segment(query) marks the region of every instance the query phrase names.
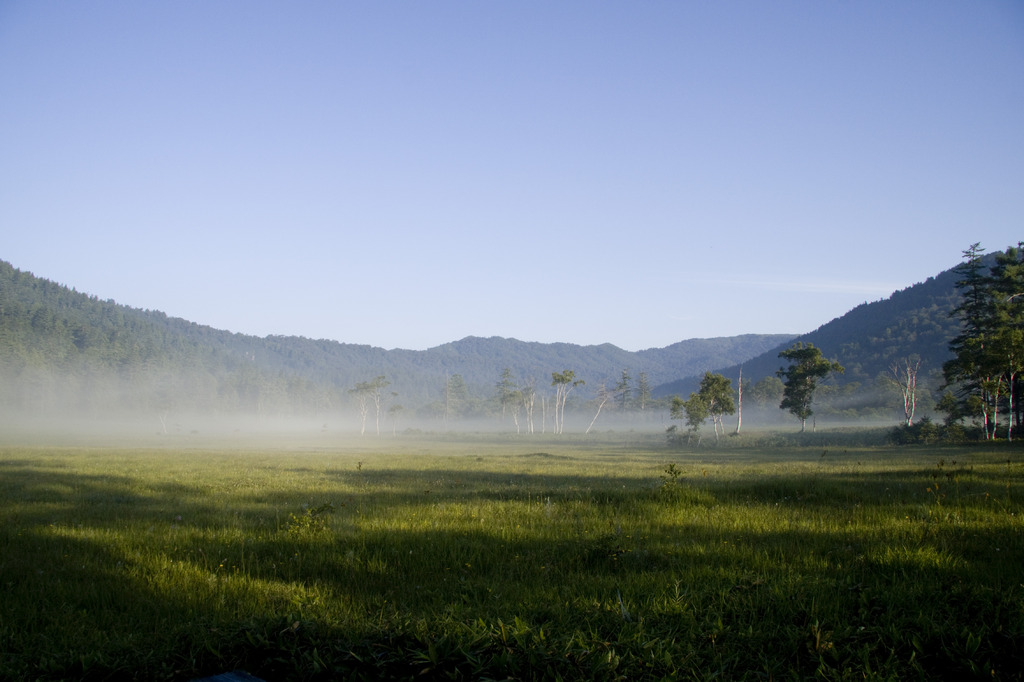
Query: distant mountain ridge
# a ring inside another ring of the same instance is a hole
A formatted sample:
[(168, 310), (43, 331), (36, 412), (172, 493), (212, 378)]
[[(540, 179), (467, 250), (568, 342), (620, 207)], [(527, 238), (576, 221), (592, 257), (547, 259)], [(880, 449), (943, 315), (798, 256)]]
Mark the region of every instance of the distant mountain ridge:
[[(744, 378), (754, 381), (773, 374), (786, 364), (778, 356), (779, 352), (797, 341), (812, 344), (820, 348), (826, 358), (838, 360), (846, 371), (833, 379), (838, 386), (854, 383), (867, 384), (886, 371), (893, 361), (914, 354), (921, 358), (921, 376), (940, 371), (942, 364), (952, 356), (948, 346), (950, 339), (959, 332), (959, 322), (949, 315), (959, 300), (956, 284), (958, 276), (954, 269), (949, 269), (922, 282), (893, 293), (888, 298), (857, 306), (844, 315), (834, 319), (811, 332), (799, 336), (748, 360), (721, 367), (718, 371), (736, 380), (742, 367)], [(700, 381), (695, 375), (656, 387), (655, 395), (688, 395)]]
[(741, 336), (684, 340), (665, 347), (632, 352), (621, 349), (611, 344), (584, 346), (567, 343), (539, 343), (499, 337), (469, 337), (424, 351), (427, 357), (436, 357), (439, 367), (450, 368), (462, 367), (467, 381), (473, 383), (493, 382), (494, 370), (500, 373), (505, 366), (525, 376), (550, 376), (550, 372), (572, 369), (589, 382), (618, 380), (623, 369), (627, 369), (634, 378), (641, 372), (646, 372), (653, 383), (660, 376), (680, 376), (717, 367), (741, 357), (760, 353), (795, 337), (790, 334), (746, 334)]
[(447, 377), (460, 374), (480, 410), (492, 394), (504, 368), (509, 368), (518, 381), (534, 381), (538, 390), (548, 389), (552, 372), (571, 369), (588, 383), (578, 393), (583, 399), (605, 382), (614, 383), (625, 369), (635, 381), (643, 371), (651, 386), (709, 369), (746, 360), (791, 339), (793, 335), (747, 335), (714, 339), (690, 339), (662, 348), (631, 352), (610, 344), (583, 346), (565, 343), (544, 344), (513, 339), (469, 337), (424, 351), (392, 350), (326, 340), (279, 336), (258, 337), (218, 330), (154, 311), (132, 308), (84, 294), (20, 270), (0, 260), (0, 409), (44, 412), (76, 409), (94, 411), (115, 408), (154, 410), (246, 411), (264, 414), (306, 414), (341, 409), (349, 403), (349, 388), (383, 374), (406, 407), (418, 407), (440, 399)]

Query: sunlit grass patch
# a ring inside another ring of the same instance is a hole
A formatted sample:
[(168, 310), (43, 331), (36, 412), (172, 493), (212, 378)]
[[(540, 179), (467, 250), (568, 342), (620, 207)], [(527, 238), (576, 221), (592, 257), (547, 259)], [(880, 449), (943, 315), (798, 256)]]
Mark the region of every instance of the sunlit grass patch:
[(0, 451), (0, 647), (5, 652), (0, 677), (78, 677), (131, 674), (140, 679), (184, 679), (205, 672), (242, 666), (273, 679), (328, 679), (370, 669), (375, 677), (412, 677), (425, 670), (454, 677), (682, 678), (935, 676), (986, 668), (1010, 679), (1021, 669), (1024, 535), (1021, 523), (1023, 467), (982, 450), (902, 451), (863, 448), (822, 455), (820, 450), (677, 452), (659, 448), (604, 452), (592, 442), (527, 448), (472, 442), (452, 448), (435, 443), (393, 452), (306, 452)]
[(933, 545), (912, 547), (902, 546), (890, 546), (883, 548), (871, 559), (880, 570), (889, 569), (899, 572), (917, 574), (925, 574), (936, 571), (954, 571), (967, 565), (964, 559)]

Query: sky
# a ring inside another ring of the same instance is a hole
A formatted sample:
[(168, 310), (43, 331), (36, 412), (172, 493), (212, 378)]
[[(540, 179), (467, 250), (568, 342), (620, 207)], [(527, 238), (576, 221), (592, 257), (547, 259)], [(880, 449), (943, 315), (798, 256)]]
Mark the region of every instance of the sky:
[(262, 2), (255, 0), (147, 2), (0, 0), (0, 261), (90, 294), (242, 334), (303, 336), (391, 348), (424, 349), (473, 335), (651, 349), (691, 338), (811, 331), (864, 302), (878, 300), (956, 265), (971, 243), (993, 251), (1024, 240), (1024, 4), (1014, 1), (799, 2), (607, 1)]

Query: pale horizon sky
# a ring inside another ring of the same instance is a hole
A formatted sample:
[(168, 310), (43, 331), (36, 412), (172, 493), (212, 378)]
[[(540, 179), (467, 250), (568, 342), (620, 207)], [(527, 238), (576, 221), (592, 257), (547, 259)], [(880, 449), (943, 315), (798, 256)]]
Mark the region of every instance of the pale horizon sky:
[(811, 331), (863, 302), (877, 300), (955, 265), (974, 241), (990, 252), (1024, 240), (1024, 4), (1012, 1), (804, 2), (265, 2), (246, 0), (63, 3), (0, 0), (0, 260), (89, 294), (239, 333), (292, 335), (393, 348), (424, 349), (473, 335), (646, 349), (692, 338)]

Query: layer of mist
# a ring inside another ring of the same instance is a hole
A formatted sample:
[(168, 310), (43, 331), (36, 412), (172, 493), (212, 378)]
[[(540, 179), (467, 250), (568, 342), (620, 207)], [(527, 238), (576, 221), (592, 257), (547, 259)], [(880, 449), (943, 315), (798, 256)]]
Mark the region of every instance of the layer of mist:
[[(643, 410), (598, 409), (595, 403), (579, 400), (567, 406), (563, 433), (555, 434), (552, 411), (535, 410), (532, 432), (526, 415), (518, 414), (518, 422), (511, 414), (498, 412), (484, 416), (444, 415), (418, 415), (415, 411), (381, 412), (379, 421), (373, 408), (364, 417), (356, 406), (349, 404), (311, 414), (263, 414), (240, 411), (180, 409), (122, 408), (93, 404), (82, 410), (66, 405), (51, 409), (6, 406), (0, 417), (0, 444), (34, 446), (255, 449), (259, 450), (346, 449), (373, 450), (422, 439), (449, 440), (471, 437), (480, 440), (518, 441), (526, 445), (561, 439), (618, 439), (625, 434), (663, 438), (672, 425), (681, 433), (688, 428), (683, 421), (671, 421), (667, 404), (656, 403)], [(896, 405), (891, 394), (827, 395), (815, 407), (816, 414), (808, 421), (807, 428), (894, 426), (902, 421), (902, 405)], [(747, 402), (742, 409), (742, 431), (747, 433), (758, 430), (799, 431), (799, 421), (776, 406)], [(700, 428), (699, 436), (707, 444), (715, 439), (711, 420)], [(723, 437), (735, 433), (738, 415), (725, 417)], [(917, 414), (918, 418), (930, 412), (922, 405)]]

